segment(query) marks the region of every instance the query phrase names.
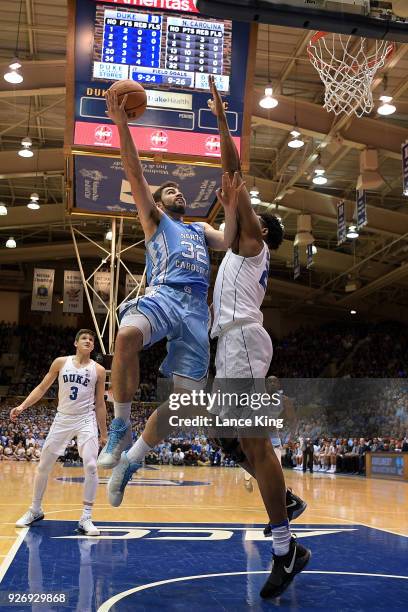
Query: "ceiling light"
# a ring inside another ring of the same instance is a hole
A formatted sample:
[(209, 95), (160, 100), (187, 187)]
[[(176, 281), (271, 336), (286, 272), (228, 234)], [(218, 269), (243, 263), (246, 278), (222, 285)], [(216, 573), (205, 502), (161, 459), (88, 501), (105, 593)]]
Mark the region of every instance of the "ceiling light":
[(6, 247), (9, 248), (16, 248), (16, 242), (14, 238), (12, 237), (11, 237), (7, 240), (6, 245)]
[(267, 109), (271, 109), (276, 107), (279, 103), (277, 99), (273, 97), (273, 89), (271, 85), (268, 85), (265, 89), (265, 93), (264, 97), (260, 100), (259, 104), (262, 108)]
[(28, 208), (32, 210), (36, 210), (40, 209), (40, 204), (39, 206), (38, 202), (31, 200), (27, 205)]
[(0, 203), (0, 216), (4, 216), (8, 214), (7, 208), (5, 204), (4, 203)]
[(350, 239), (355, 239), (359, 237), (359, 233), (356, 226), (355, 225), (351, 225), (348, 229), (346, 236)]
[(30, 197), (30, 201), (27, 205), (28, 208), (32, 210), (37, 210), (40, 208), (39, 201), (39, 197), (38, 193), (32, 193)]
[(219, 231), (223, 232), (225, 229), (225, 222), (222, 222), (219, 227)]
[(32, 157), (34, 154), (32, 150), (31, 151), (32, 142), (31, 138), (27, 137), (26, 137), (22, 139), (21, 144), (23, 148), (18, 152), (18, 155), (22, 157), (27, 158)]
[(23, 77), (19, 71), (22, 66), (18, 59), (15, 57), (9, 65), (9, 71), (4, 74), (4, 79), (8, 82), (12, 84), (19, 84), (23, 82)]
[(404, 188), (403, 193), (404, 196), (408, 196), (408, 186)]
[(253, 205), (257, 205), (261, 203), (261, 199), (257, 196), (252, 196), (251, 199), (251, 204)]
[(319, 164), (314, 170), (315, 174), (315, 175), (312, 180), (313, 183), (319, 185), (323, 185), (327, 183), (328, 179), (324, 176), (325, 172), (325, 171), (324, 167)]
[(259, 188), (258, 190), (255, 186), (249, 190), (251, 191), (249, 192), (251, 196), (259, 196)]
[(305, 143), (301, 137), (301, 133), (294, 129), (289, 133), (292, 135), (292, 139), (288, 142), (288, 147), (296, 149), (299, 148), (303, 147)]
[(377, 111), (380, 115), (387, 116), (392, 114), (396, 112), (396, 106), (389, 103), (394, 99), (390, 96), (382, 95), (379, 99), (381, 100), (382, 104), (378, 107)]
[(317, 248), (313, 243), (312, 248), (312, 255), (316, 255), (317, 253)]
[(105, 235), (105, 239), (109, 241), (111, 241), (113, 236), (112, 231), (113, 230), (108, 230)]
[(350, 309), (350, 314), (352, 315), (356, 315), (357, 313), (357, 311), (353, 309), (351, 311)]

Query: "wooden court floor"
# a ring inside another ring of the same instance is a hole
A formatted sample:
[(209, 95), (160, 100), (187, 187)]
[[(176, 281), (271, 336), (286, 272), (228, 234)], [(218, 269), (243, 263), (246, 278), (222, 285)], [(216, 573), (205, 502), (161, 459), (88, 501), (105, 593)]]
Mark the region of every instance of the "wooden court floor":
[[(101, 483), (98, 490), (93, 518), (97, 521), (118, 521), (176, 523), (264, 523), (266, 517), (256, 483), (251, 494), (245, 490), (242, 470), (235, 468), (223, 468), (157, 466), (138, 472), (136, 485), (127, 487), (124, 502), (120, 508), (111, 508), (106, 499), (105, 482), (110, 472), (100, 471)], [(295, 524), (360, 524), (402, 535), (408, 535), (408, 484), (386, 480), (319, 474), (306, 474), (285, 470), (286, 485), (308, 502), (308, 508)], [(13, 523), (26, 511), (30, 503), (35, 465), (29, 464), (1, 462), (0, 467), (0, 562), (7, 554), (14, 542), (18, 533)], [(43, 506), (48, 520), (77, 520), (81, 513), (83, 471), (81, 467), (67, 467), (57, 464), (50, 477)]]

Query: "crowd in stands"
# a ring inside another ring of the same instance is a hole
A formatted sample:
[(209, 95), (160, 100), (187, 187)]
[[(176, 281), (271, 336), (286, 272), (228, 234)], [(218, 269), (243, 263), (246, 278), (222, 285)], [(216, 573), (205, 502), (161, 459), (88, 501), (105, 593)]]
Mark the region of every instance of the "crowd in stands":
[[(281, 341), (274, 340), (274, 356), (270, 373), (279, 377), (285, 394), (293, 399), (297, 420), (280, 433), (285, 446), (285, 465), (299, 469), (299, 464), (304, 468), (302, 445), (304, 440), (313, 440), (313, 470), (361, 472), (363, 454), (372, 450), (392, 449), (405, 451), (408, 425), (408, 376), (408, 330), (400, 324), (389, 322), (376, 324), (359, 323), (331, 323), (316, 329), (301, 328)], [(9, 409), (18, 403), (39, 383), (56, 356), (73, 354), (76, 329), (53, 326), (34, 327), (0, 322), (0, 346), (3, 355), (18, 350), (17, 366), (9, 367), (4, 359), (0, 365), (0, 385), (8, 385), (0, 407), (0, 460), (37, 461), (55, 412), (57, 380), (46, 395), (47, 400), (32, 409), (16, 424), (9, 423)], [(195, 436), (171, 438), (151, 452), (146, 461), (151, 464), (200, 465), (234, 465), (232, 461), (197, 431)], [(158, 367), (165, 355), (165, 340), (141, 354), (141, 384), (136, 394), (132, 418), (134, 438), (139, 436), (154, 405), (159, 400), (157, 380)], [(77, 454), (74, 443), (68, 450), (66, 459), (76, 460)], [(96, 346), (96, 360), (101, 359)], [(212, 357), (216, 344), (212, 343)], [(335, 372), (338, 378), (330, 378)]]
[(283, 447), (282, 466), (298, 470), (314, 472), (365, 474), (365, 457), (368, 452), (408, 452), (408, 435), (403, 438), (390, 438), (374, 437), (370, 439), (364, 438), (332, 438), (326, 437), (314, 439), (301, 437), (295, 442), (287, 442)]

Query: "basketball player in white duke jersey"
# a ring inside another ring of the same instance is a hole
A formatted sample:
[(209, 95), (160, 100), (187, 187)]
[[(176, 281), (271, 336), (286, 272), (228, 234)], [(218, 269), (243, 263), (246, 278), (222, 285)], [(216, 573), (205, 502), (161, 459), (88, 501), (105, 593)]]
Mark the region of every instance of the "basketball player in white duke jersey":
[(82, 328), (76, 335), (74, 345), (76, 349), (75, 355), (56, 358), (51, 365), (50, 369), (41, 382), (20, 405), (11, 410), (10, 417), (13, 422), (27, 409), (40, 400), (58, 376), (59, 391), (57, 413), (44, 444), (34, 481), (34, 487), (31, 507), (16, 523), (16, 527), (26, 527), (44, 518), (44, 513), (41, 506), (49, 475), (58, 457), (62, 455), (74, 436), (77, 436), (78, 449), (83, 462), (85, 476), (83, 510), (78, 526), (78, 531), (88, 536), (98, 536), (100, 532), (92, 522), (92, 508), (98, 485), (97, 465), (98, 447), (98, 425), (101, 445), (105, 444), (107, 436), (106, 409), (104, 397), (106, 373), (105, 369), (89, 357), (94, 347), (95, 332)]
[[(218, 196), (222, 203), (226, 199), (237, 203), (237, 235), (230, 248), (225, 255), (218, 272), (213, 295), (214, 318), (211, 335), (218, 338), (216, 357), (216, 379), (230, 379), (264, 380), (269, 368), (273, 352), (271, 339), (262, 325), (263, 316), (260, 310), (267, 286), (270, 258), (269, 249), (276, 250), (283, 241), (283, 228), (277, 217), (270, 215), (257, 215), (251, 205), (250, 196), (246, 188), (240, 189), (235, 180), (236, 174), (241, 172), (239, 155), (229, 131), (224, 105), (214, 82), (214, 78), (210, 76), (210, 86), (213, 98), (208, 104), (217, 118), (220, 135), (222, 168), (224, 172), (234, 175), (234, 182)], [(265, 431), (265, 435), (261, 437), (240, 435), (239, 443), (256, 477), (262, 498), (270, 520), (273, 540), (273, 561), (271, 573), (260, 592), (262, 598), (278, 597), (289, 585), (297, 573), (303, 570), (311, 556), (310, 551), (302, 546), (291, 536), (286, 505), (286, 487), (282, 469), (270, 441), (269, 432)]]

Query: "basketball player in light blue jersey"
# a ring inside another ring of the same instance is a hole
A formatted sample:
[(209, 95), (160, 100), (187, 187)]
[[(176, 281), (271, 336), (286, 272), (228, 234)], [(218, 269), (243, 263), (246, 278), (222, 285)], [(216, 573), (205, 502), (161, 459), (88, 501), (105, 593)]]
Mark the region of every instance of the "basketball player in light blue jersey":
[(162, 440), (157, 436), (157, 410), (150, 418), (142, 435), (128, 452), (123, 452), (131, 443), (130, 411), (132, 399), (139, 386), (139, 352), (167, 337), (167, 356), (159, 369), (167, 377), (173, 376), (175, 393), (200, 388), (206, 381), (209, 359), (207, 292), (210, 278), (210, 262), (208, 248), (226, 251), (236, 232), (236, 213), (227, 203), (225, 212), (226, 228), (223, 233), (204, 223), (185, 224), (182, 219), (186, 209), (186, 201), (177, 184), (169, 182), (164, 184), (152, 195), (144, 175), (139, 156), (128, 127), (128, 118), (124, 109), (126, 96), (120, 106), (115, 91), (108, 91), (106, 97), (109, 116), (119, 128), (122, 160), (127, 177), (130, 183), (140, 222), (145, 235), (148, 288), (145, 296), (126, 302), (120, 312), (120, 327), (116, 340), (112, 371), (112, 387), (115, 417), (112, 422), (107, 443), (99, 456), (98, 466), (115, 469), (108, 485), (108, 496), (112, 505), (117, 506), (121, 503), (125, 485), (139, 467), (148, 451)]

